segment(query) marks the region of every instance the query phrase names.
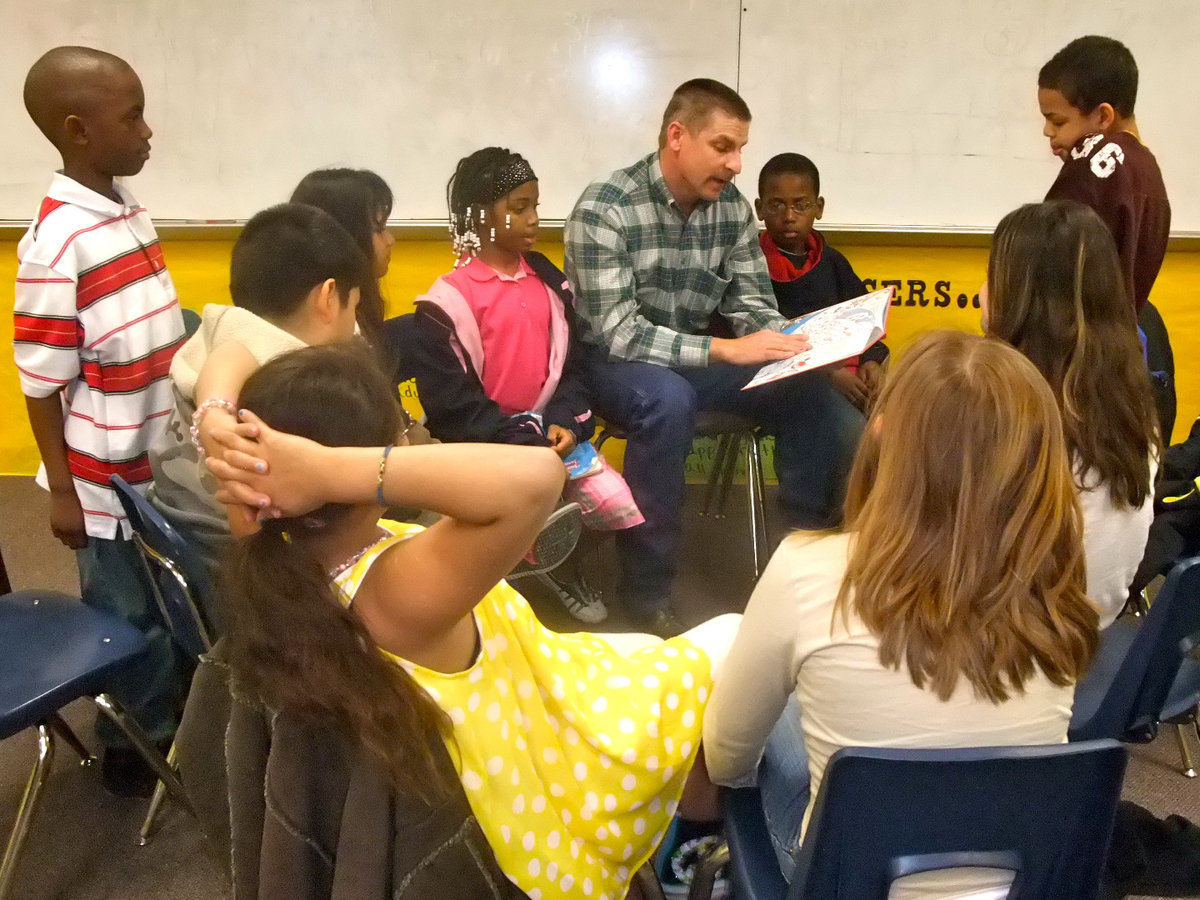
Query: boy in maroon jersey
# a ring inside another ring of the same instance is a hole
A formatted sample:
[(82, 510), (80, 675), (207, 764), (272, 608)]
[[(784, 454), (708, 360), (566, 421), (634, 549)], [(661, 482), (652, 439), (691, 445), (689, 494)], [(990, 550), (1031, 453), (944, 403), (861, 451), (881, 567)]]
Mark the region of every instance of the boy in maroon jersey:
[[(168, 367), (185, 334), (179, 303), (150, 216), (115, 178), (137, 174), (149, 157), (151, 132), (143, 117), (144, 97), (140, 81), (128, 63), (110, 54), (84, 47), (57, 47), (33, 64), (24, 84), (24, 102), (32, 120), (62, 156), (63, 168), (55, 174), (34, 220), (18, 247), (19, 265), (15, 295), (14, 354), (32, 430), (44, 465), (38, 479), (50, 492), (50, 525), (54, 536), (77, 553), (83, 601), (128, 620), (150, 638), (151, 649), (113, 691), (151, 738), (165, 744), (175, 729), (175, 704), (185, 688), (180, 660), (145, 585), (127, 521), (108, 479), (116, 473), (143, 492), (150, 482), (148, 443), (164, 428), (172, 403)], [(96, 729), (105, 749), (102, 773), (105, 786), (118, 795), (149, 795), (156, 777), (112, 722), (100, 718)]]
[(1128, 48), (1113, 38), (1091, 35), (1072, 40), (1043, 66), (1038, 76), (1038, 100), (1052, 151), (1065, 162), (1045, 199), (1076, 200), (1094, 209), (1108, 226), (1115, 239), (1130, 298), (1148, 340), (1150, 369), (1155, 373), (1155, 391), (1164, 438), (1168, 443), (1174, 418), (1173, 360), (1166, 329), (1157, 311), (1147, 301), (1165, 255), (1172, 213), (1160, 170), (1153, 154), (1141, 142), (1134, 113), (1138, 84), (1138, 67)]

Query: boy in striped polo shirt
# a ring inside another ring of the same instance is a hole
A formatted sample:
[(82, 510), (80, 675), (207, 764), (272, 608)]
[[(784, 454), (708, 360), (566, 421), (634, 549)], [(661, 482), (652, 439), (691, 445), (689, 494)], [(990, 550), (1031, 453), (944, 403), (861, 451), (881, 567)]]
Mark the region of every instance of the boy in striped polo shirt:
[[(167, 741), (175, 729), (175, 703), (183, 687), (181, 666), (142, 577), (130, 531), (108, 477), (116, 473), (142, 491), (150, 484), (147, 446), (164, 427), (172, 404), (168, 374), (171, 358), (185, 336), (180, 308), (150, 216), (114, 178), (138, 174), (149, 156), (151, 131), (143, 118), (144, 95), (139, 79), (127, 62), (109, 54), (83, 47), (58, 47), (48, 52), (31, 67), (24, 84), (24, 101), (32, 120), (62, 155), (63, 168), (55, 174), (35, 219), (20, 244), (15, 303), (14, 353), (30, 422), (43, 462), (38, 481), (51, 492), (50, 525), (55, 537), (77, 552), (83, 601), (122, 616), (147, 634), (153, 647), (137, 671), (114, 692), (154, 740)], [(149, 793), (155, 777), (112, 724), (101, 717), (96, 728), (105, 749), (103, 776), (107, 788), (122, 795)]]

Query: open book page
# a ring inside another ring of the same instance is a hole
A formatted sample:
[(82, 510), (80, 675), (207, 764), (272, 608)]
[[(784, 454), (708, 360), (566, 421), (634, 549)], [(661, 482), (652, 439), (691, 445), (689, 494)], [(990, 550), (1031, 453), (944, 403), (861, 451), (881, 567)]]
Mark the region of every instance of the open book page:
[(804, 332), (811, 343), (810, 349), (787, 359), (764, 365), (743, 390), (847, 359), (861, 353), (885, 335), (887, 318), (895, 288), (889, 287), (848, 300), (789, 321), (783, 330), (787, 333)]

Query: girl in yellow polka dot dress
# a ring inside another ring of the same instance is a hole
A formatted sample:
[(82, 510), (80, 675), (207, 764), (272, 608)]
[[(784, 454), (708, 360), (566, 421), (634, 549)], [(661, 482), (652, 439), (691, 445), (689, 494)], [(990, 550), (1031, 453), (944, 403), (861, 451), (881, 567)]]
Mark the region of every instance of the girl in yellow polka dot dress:
[[(253, 616), (273, 605), (329, 616), (305, 647), (304, 627), (264, 628), (234, 663), (260, 672), (259, 686), (283, 688), (291, 699), (329, 691), (329, 684), (305, 684), (317, 670), (342, 669), (345, 694), (355, 694), (354, 667), (388, 667), (393, 696), (375, 696), (365, 710), (331, 709), (396, 771), (413, 765), (413, 722), (381, 730), (379, 707), (418, 707), (431, 698), (441, 712), (440, 726), (469, 802), (506, 876), (531, 898), (568, 897), (620, 898), (659, 841), (675, 811), (699, 749), (701, 723), (715, 668), (733, 637), (739, 616), (722, 616), (668, 642), (646, 635), (557, 634), (541, 626), (524, 598), (500, 579), (528, 547), (561, 489), (562, 467), (551, 450), (471, 444), (379, 450), (378, 410), (392, 402), (385, 384), (352, 352), (312, 347), (270, 363), (248, 381), (240, 403), (256, 411), (234, 432), (215, 436), (228, 450), (209, 465), (238, 500), (256, 508), (267, 502), (280, 514), (243, 546), (236, 563)], [(439, 510), (445, 517), (429, 529), (377, 520), (380, 507), (362, 500)], [(334, 589), (287, 583), (287, 557), (327, 572)], [(341, 643), (339, 659), (329, 660), (329, 631), (350, 621), (360, 641)], [(267, 671), (283, 650), (292, 650), (295, 664)], [(372, 447), (330, 447), (363, 441)]]

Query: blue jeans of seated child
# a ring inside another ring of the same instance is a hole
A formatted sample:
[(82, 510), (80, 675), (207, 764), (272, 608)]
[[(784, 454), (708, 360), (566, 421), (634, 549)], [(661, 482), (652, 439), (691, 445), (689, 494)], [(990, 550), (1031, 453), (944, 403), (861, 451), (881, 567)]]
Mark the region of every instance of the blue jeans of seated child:
[(758, 782), (767, 829), (782, 873), (789, 884), (793, 875), (799, 848), (801, 830), (810, 795), (810, 775), (801, 726), (800, 706), (793, 695), (770, 735), (758, 771)]
[(666, 606), (675, 571), (684, 500), (684, 465), (693, 441), (697, 415), (701, 411), (730, 412), (750, 419), (775, 437), (775, 469), (779, 479), (779, 502), (788, 526), (815, 529), (840, 524), (847, 475), (865, 423), (862, 413), (835, 389), (824, 371), (817, 370), (744, 391), (740, 390), (761, 367), (716, 363), (704, 368), (675, 369), (651, 363), (610, 361), (601, 352), (591, 348), (586, 368), (596, 414), (628, 434), (623, 473), (646, 522), (615, 534), (621, 566), (618, 594), (630, 612), (647, 614)]
[[(89, 536), (87, 548), (76, 551), (83, 601), (90, 606), (118, 616), (136, 627), (149, 641), (149, 650), (131, 667), (112, 683), (111, 693), (154, 742), (170, 739), (177, 725), (177, 705), (185, 692), (187, 666), (165, 626), (146, 581), (134, 543), (123, 538), (103, 539)], [(101, 712), (96, 719), (96, 734), (104, 747), (129, 747), (129, 743), (118, 727)]]

